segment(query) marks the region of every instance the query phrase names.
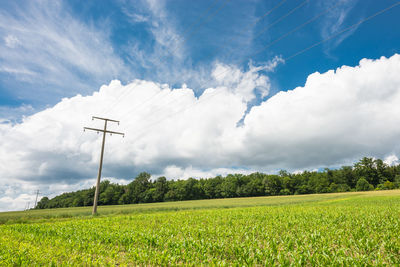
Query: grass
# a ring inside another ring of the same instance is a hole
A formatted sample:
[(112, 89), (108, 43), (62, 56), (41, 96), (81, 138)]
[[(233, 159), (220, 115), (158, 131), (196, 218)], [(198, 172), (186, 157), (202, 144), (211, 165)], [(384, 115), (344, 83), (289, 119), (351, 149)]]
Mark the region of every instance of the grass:
[(400, 190), (382, 191), (293, 196), (243, 198), (174, 202), (132, 205), (99, 207), (99, 216), (90, 217), (91, 207), (79, 208), (0, 213), (0, 220), (5, 223), (0, 226), (0, 265), (171, 265), (270, 265), (274, 264), (287, 265), (331, 265), (335, 266), (352, 265), (400, 265)]
[[(98, 206), (98, 212), (99, 216), (106, 216), (122, 214), (126, 214), (149, 213), (163, 211), (175, 211), (184, 210), (207, 209), (230, 208), (241, 207), (265, 206), (278, 205), (287, 205), (299, 203), (314, 202), (320, 202), (326, 200), (339, 199), (346, 195), (355, 196), (366, 193), (355, 192), (352, 193), (316, 194), (308, 195), (261, 197), (235, 198), (185, 201), (152, 203), (141, 204), (121, 205)], [(9, 223), (27, 223), (39, 220), (48, 219), (55, 219), (77, 217), (86, 217), (91, 216), (92, 206), (88, 207), (79, 207), (22, 211), (4, 212), (0, 212), (0, 224)], [(375, 194), (380, 193), (374, 192)]]

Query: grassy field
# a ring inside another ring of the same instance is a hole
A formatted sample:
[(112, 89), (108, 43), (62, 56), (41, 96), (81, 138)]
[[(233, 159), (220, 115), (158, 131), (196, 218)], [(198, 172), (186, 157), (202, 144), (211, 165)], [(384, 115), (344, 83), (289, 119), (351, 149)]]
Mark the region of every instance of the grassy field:
[(331, 194), (208, 200), (117, 206), (105, 206), (99, 208), (99, 216), (90, 217), (90, 208), (79, 208), (0, 213), (0, 266), (17, 265), (194, 265), (317, 265), (331, 265), (335, 266), (350, 265), (362, 266), (369, 265), (400, 265), (400, 190), (382, 191)]

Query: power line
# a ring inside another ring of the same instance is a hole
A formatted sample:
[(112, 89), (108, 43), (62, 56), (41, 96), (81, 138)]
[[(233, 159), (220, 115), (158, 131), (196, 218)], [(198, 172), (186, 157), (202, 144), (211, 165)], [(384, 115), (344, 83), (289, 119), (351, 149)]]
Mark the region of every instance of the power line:
[[(308, 47), (297, 52), (285, 58), (284, 61), (286, 62), (299, 55), (304, 53), (309, 50), (325, 42), (330, 40), (343, 33), (379, 15), (395, 7), (396, 6), (400, 5), (400, 1), (392, 5), (382, 10), (381, 10), (366, 18), (361, 20), (358, 22), (336, 33), (331, 35), (324, 39), (313, 44)], [(199, 103), (211, 98), (214, 97), (224, 91), (220, 90), (206, 98), (203, 98), (199, 100), (193, 105), (189, 105), (188, 107), (184, 108), (150, 124), (144, 128), (142, 130), (135, 138), (141, 137), (144, 133), (145, 135), (146, 131), (154, 125), (164, 120), (174, 116), (179, 113), (184, 112), (194, 106), (199, 104)], [(223, 74), (224, 73), (228, 71), (225, 71), (218, 74), (219, 75)]]
[(342, 2), (338, 2), (337, 4), (321, 12), (309, 20), (300, 25), (288, 32), (275, 39), (267, 45), (265, 46), (254, 54), (253, 55), (253, 56), (258, 54), (264, 51), (291, 34), (299, 30), (305, 26), (316, 20), (323, 15), (331, 11), (338, 6), (342, 5), (344, 3)]
[(358, 26), (363, 23), (383, 13), (400, 4), (400, 1), (396, 3), (372, 15), (348, 27), (326, 38), (321, 41), (314, 44), (294, 54), (287, 58), (286, 59), (285, 61), (287, 61), (298, 55), (303, 53), (313, 48), (314, 47), (319, 45), (336, 37), (342, 33), (347, 31)]
[[(259, 36), (268, 29), (275, 25), (304, 5), (310, 0), (305, 0), (299, 5), (292, 9), (284, 15), (282, 16), (262, 30), (256, 37), (256, 38)], [(284, 4), (287, 0), (282, 0), (270, 10), (265, 13), (256, 20), (251, 26), (253, 26), (260, 21), (270, 14), (279, 7)], [(144, 105), (144, 103), (141, 103), (140, 105), (125, 113), (124, 113), (123, 117), (136, 110), (140, 107)], [(159, 92), (155, 94), (151, 97), (146, 100), (145, 99), (145, 103), (149, 102), (152, 99), (158, 95), (161, 94), (162, 90), (159, 91)], [(207, 19), (219, 12), (230, 0), (227, 0), (223, 6), (211, 15), (207, 17)], [(120, 96), (114, 104), (114, 106), (117, 104), (122, 96)], [(173, 100), (166, 103), (167, 105), (175, 101), (176, 100)], [(127, 96), (133, 91), (125, 93), (127, 94), (124, 95)], [(107, 111), (107, 112), (111, 111), (112, 108)], [(162, 109), (160, 107), (157, 111)], [(175, 49), (173, 52), (177, 51)], [(233, 39), (232, 37), (231, 40)]]
[[(205, 20), (206, 21), (211, 18), (213, 17), (227, 5), (231, 0), (225, 0), (224, 4), (217, 10), (215, 12), (208, 16), (207, 17)], [(192, 36), (195, 33), (193, 32), (183, 40), (184, 43), (188, 41)], [(173, 54), (177, 49), (176, 47), (172, 52), (171, 54)]]
[[(240, 30), (239, 33), (239, 34), (243, 34), (249, 32), (247, 31), (256, 25), (256, 24), (269, 15), (275, 10), (285, 3), (288, 0), (283, 0), (281, 1), (271, 9), (266, 12), (261, 16), (259, 17), (244, 30)], [(226, 44), (231, 42), (237, 36), (233, 36), (231, 37), (225, 41)], [(225, 45), (221, 46), (225, 48)]]
[[(279, 18), (259, 32), (253, 39), (253, 40), (259, 37), (263, 33), (267, 30), (271, 28), (275, 25), (282, 21), (284, 19), (309, 2), (309, 0), (305, 0), (300, 4)], [(280, 2), (270, 10), (258, 19), (255, 21), (257, 22), (264, 18), (268, 15), (274, 10), (283, 4), (286, 0), (284, 0)], [(174, 100), (173, 100), (166, 103), (167, 105), (172, 103), (176, 101)], [(303, 27), (309, 23), (311, 22), (309, 22), (306, 24), (300, 25)], [(233, 51), (229, 54), (231, 55), (235, 52)], [(162, 109), (160, 108), (156, 110), (156, 112)], [(302, 27), (296, 27), (299, 29)], [(341, 3), (339, 2), (336, 6)], [(295, 31), (294, 29), (291, 33)], [(323, 12), (321, 13), (325, 13), (327, 12)], [(286, 34), (289, 35), (290, 33)], [(210, 80), (206, 81), (209, 82)], [(136, 108), (133, 109), (136, 110)], [(254, 22), (253, 25), (254, 27)], [(231, 40), (233, 39), (232, 37)]]
[(156, 93), (152, 95), (152, 96), (148, 98), (144, 101), (138, 105), (129, 110), (121, 115), (121, 120), (122, 120), (128, 115), (134, 111), (138, 109), (148, 102), (153, 99), (158, 95), (160, 95), (163, 91), (162, 89), (160, 90)]
[[(266, 17), (270, 14), (276, 9), (286, 2), (288, 0), (281, 0), (280, 2), (271, 9), (258, 18), (257, 18), (255, 22), (251, 24), (249, 28), (252, 27), (260, 21)], [(163, 91), (161, 90), (155, 94), (151, 97), (147, 99), (143, 102), (137, 106), (127, 112), (126, 112), (121, 116), (121, 120), (122, 119), (127, 115), (136, 110), (140, 107), (142, 106), (158, 95)], [(234, 39), (234, 37), (232, 37), (226, 42), (228, 42)], [(170, 102), (166, 103), (169, 104)], [(277, 23), (276, 21), (275, 25)]]
[(258, 38), (260, 36), (266, 31), (284, 19), (309, 2), (309, 0), (306, 0), (294, 8), (292, 9), (287, 13), (272, 23), (270, 24), (259, 32), (258, 33), (254, 38), (253, 36), (253, 40)]
[[(195, 29), (198, 29), (201, 25), (205, 23), (206, 22), (201, 23), (195, 28), (194, 28), (195, 24), (198, 24), (204, 16), (212, 10), (217, 3), (218, 1), (216, 0), (203, 14), (198, 20), (187, 28), (183, 34), (184, 36), (187, 32), (191, 32), (189, 38), (197, 31), (192, 31)], [(105, 112), (103, 109), (102, 113), (106, 113), (107, 113), (111, 111), (121, 99), (124, 96), (128, 96), (136, 86), (132, 88), (131, 89), (130, 93), (128, 87), (116, 100), (111, 106), (111, 108), (107, 109), (107, 112)], [(224, 4), (215, 12), (207, 17), (205, 20), (207, 20), (212, 17), (216, 15), (219, 11), (223, 9), (230, 0), (225, 0)], [(177, 48), (171, 52), (171, 51), (167, 49), (166, 51), (168, 51), (172, 56), (174, 52), (175, 52)], [(168, 41), (169, 42), (173, 40), (177, 38), (173, 38)], [(184, 39), (185, 43), (187, 39)], [(158, 94), (154, 95), (155, 96)]]
[[(163, 109), (163, 107), (167, 106), (172, 103), (177, 101), (181, 99), (178, 96), (177, 98), (173, 98), (169, 101), (165, 103), (156, 109), (151, 112), (154, 114)], [(130, 110), (122, 115), (125, 117), (127, 115), (128, 115), (139, 108), (139, 107), (146, 103), (150, 100), (154, 98), (150, 98), (148, 99), (137, 107), (132, 110)], [(156, 95), (160, 94), (165, 91), (161, 89)], [(129, 123), (128, 124), (129, 126)]]
[[(210, 5), (208, 9), (202, 14), (203, 15), (199, 17), (198, 20), (197, 20), (190, 25), (182, 34), (183, 35), (184, 35), (192, 29), (196, 24), (200, 22), (203, 17), (210, 11), (211, 11), (214, 6), (218, 3), (218, 0), (215, 0), (212, 5)], [(169, 41), (173, 40), (172, 37)], [(175, 37), (174, 39), (176, 39)]]
[[(331, 11), (338, 6), (342, 4), (341, 2), (340, 2), (335, 5), (329, 8), (324, 10), (315, 16), (311, 19), (300, 25), (296, 27), (290, 31), (282, 35), (254, 54), (250, 57), (250, 58), (258, 54), (275, 44), (283, 39), (289, 35), (299, 30), (317, 19), (323, 15)], [(219, 76), (227, 72), (228, 70), (222, 72), (215, 75), (214, 78)], [(168, 105), (176, 101), (178, 99), (172, 99), (172, 100), (166, 103), (166, 105)], [(210, 79), (200, 86), (202, 87), (212, 80), (213, 79)], [(152, 112), (154, 114), (163, 108), (159, 108)], [(246, 58), (246, 59), (240, 62), (239, 64), (243, 63), (249, 59), (249, 58)], [(280, 3), (271, 10), (273, 10), (283, 2), (282, 0), (281, 3)], [(287, 17), (288, 12), (287, 14), (283, 16), (283, 17)], [(277, 20), (280, 21), (282, 17), (280, 18)], [(147, 100), (144, 102), (148, 102)], [(124, 117), (126, 114), (125, 112)], [(293, 8), (292, 11), (294, 10)], [(269, 13), (271, 12), (266, 12)]]
[[(253, 27), (260, 21), (269, 15), (275, 10), (286, 2), (288, 0), (283, 0), (281, 1), (271, 9), (266, 12), (261, 16), (257, 18), (254, 22), (249, 25), (246, 30), (242, 30), (239, 32), (240, 34), (247, 33), (248, 29), (251, 29)], [(229, 38), (225, 43), (229, 43), (237, 36), (233, 36)], [(222, 46), (225, 47), (225, 46), (226, 45)]]
[[(305, 5), (310, 0), (305, 0), (300, 4), (286, 13), (282, 16), (277, 19), (273, 22), (269, 24), (256, 34), (255, 37), (252, 38), (253, 41), (262, 35), (262, 33), (263, 33), (274, 26), (293, 13), (298, 9)], [(282, 2), (278, 3), (271, 11), (275, 10), (278, 7), (284, 3), (286, 1), (281, 1)], [(231, 56), (236, 51), (232, 51), (231, 53), (227, 55), (227, 57)], [(229, 39), (228, 43), (234, 39), (234, 37), (233, 37)], [(270, 12), (265, 13), (269, 16)], [(265, 16), (265, 14), (264, 15), (260, 18), (264, 18)], [(259, 19), (255, 22), (257, 22), (261, 19)], [(341, 4), (340, 2), (337, 4)], [(255, 24), (254, 22), (253, 27)]]
[(286, 2), (288, 0), (283, 0), (281, 1), (270, 10), (265, 13), (254, 22), (252, 26), (251, 24), (251, 28), (253, 26), (263, 19), (271, 13), (276, 9)]

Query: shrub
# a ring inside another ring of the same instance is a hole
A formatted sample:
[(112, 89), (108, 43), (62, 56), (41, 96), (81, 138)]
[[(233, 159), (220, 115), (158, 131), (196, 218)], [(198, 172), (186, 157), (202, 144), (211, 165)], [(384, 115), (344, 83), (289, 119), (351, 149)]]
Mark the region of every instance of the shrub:
[(368, 181), (363, 177), (361, 177), (357, 182), (356, 186), (356, 190), (359, 191), (369, 191), (374, 189), (372, 185), (368, 183)]

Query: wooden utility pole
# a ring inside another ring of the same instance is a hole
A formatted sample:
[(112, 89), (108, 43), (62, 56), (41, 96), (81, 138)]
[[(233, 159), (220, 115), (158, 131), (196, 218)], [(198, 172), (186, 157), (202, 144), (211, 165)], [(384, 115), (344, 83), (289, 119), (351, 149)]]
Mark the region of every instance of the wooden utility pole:
[(125, 134), (123, 133), (118, 132), (110, 131), (107, 130), (107, 123), (108, 121), (112, 122), (116, 122), (119, 126), (119, 121), (98, 117), (92, 116), (92, 120), (96, 119), (100, 120), (104, 120), (105, 124), (104, 125), (104, 129), (98, 129), (94, 128), (84, 127), (84, 131), (87, 130), (92, 130), (98, 132), (96, 133), (103, 132), (103, 136), (102, 143), (100, 160), (98, 174), (96, 185), (95, 195), (94, 197), (93, 208), (92, 213), (93, 215), (97, 213), (97, 206), (99, 191), (100, 181), (102, 169), (104, 151), (105, 141), (106, 134), (109, 133), (110, 135), (115, 134), (121, 135), (124, 137)]
[(35, 201), (34, 208), (36, 207), (39, 193), (40, 193), (38, 189), (36, 192), (36, 197)]

